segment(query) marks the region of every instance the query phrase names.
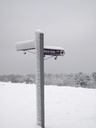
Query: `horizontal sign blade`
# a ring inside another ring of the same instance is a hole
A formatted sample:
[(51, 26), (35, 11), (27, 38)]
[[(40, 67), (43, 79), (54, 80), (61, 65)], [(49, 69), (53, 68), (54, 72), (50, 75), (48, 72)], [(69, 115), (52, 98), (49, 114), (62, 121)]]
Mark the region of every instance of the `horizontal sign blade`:
[(57, 56), (64, 56), (65, 53), (64, 50), (54, 49), (45, 49), (44, 47), (44, 55), (48, 55)]
[(57, 56), (64, 56), (65, 52), (63, 48), (62, 47), (52, 46), (45, 46), (44, 49), (44, 55), (48, 55)]
[(19, 51), (23, 51), (35, 49), (34, 41), (30, 40), (26, 41), (18, 42), (16, 44), (16, 50)]
[[(58, 56), (64, 56), (65, 52), (63, 48), (62, 47), (50, 46), (44, 46), (44, 55)], [(34, 41), (30, 40), (26, 41), (18, 42), (16, 44), (16, 50), (19, 51), (25, 51), (35, 49), (35, 46)]]

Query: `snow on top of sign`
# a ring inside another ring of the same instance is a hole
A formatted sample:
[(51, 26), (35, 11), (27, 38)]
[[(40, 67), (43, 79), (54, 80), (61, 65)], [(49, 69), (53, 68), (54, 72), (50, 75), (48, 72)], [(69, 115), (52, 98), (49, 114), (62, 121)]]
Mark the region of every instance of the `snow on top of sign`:
[(39, 29), (37, 29), (36, 32), (43, 33), (43, 31)]
[(33, 40), (28, 40), (24, 41), (16, 42), (17, 43), (24, 43), (33, 42)]
[(53, 46), (44, 46), (44, 49), (53, 49), (60, 50), (64, 50), (63, 47)]
[[(26, 41), (17, 42), (15, 43), (16, 47), (17, 52), (18, 51), (22, 51), (35, 49), (35, 41), (31, 40), (28, 40)], [(44, 49), (59, 50), (63, 50), (64, 51), (63, 47), (53, 46), (44, 46)]]
[(32, 40), (26, 40), (28, 41), (23, 41), (15, 43), (16, 45), (16, 50), (19, 51), (27, 50), (31, 49), (35, 49), (34, 41)]

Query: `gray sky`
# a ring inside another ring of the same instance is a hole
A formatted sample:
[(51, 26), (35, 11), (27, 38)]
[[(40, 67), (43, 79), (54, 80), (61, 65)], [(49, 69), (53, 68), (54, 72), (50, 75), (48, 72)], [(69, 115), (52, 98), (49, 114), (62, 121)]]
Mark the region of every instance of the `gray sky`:
[(40, 1), (34, 0), (0, 0), (0, 74), (22, 74), (35, 73), (35, 55), (29, 53), (25, 55), (21, 52), (16, 52), (14, 43), (19, 41), (30, 40), (34, 39), (34, 33), (36, 29), (40, 29), (44, 32), (45, 36), (45, 45), (51, 45), (60, 46), (64, 48), (66, 53), (64, 57), (59, 57), (56, 62), (54, 59), (52, 59), (45, 61), (45, 72), (48, 73), (71, 73), (82, 72), (89, 73), (96, 72), (96, 0), (38, 0)]

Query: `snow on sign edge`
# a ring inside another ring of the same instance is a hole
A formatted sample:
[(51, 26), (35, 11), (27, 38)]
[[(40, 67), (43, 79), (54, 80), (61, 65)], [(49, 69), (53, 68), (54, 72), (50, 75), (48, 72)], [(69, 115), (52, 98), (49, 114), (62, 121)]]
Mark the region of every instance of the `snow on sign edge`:
[(64, 50), (63, 47), (53, 46), (44, 46), (45, 49), (51, 49), (60, 50)]

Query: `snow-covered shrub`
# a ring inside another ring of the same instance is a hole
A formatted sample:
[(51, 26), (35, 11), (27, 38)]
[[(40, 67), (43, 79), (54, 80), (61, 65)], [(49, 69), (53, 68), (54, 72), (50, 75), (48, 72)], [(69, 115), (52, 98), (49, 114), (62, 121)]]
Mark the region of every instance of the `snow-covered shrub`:
[(78, 73), (74, 75), (74, 79), (77, 85), (85, 88), (85, 86), (86, 88), (89, 81), (90, 81), (90, 77), (84, 73), (80, 72), (81, 73)]

